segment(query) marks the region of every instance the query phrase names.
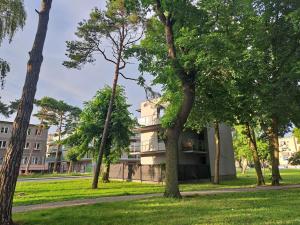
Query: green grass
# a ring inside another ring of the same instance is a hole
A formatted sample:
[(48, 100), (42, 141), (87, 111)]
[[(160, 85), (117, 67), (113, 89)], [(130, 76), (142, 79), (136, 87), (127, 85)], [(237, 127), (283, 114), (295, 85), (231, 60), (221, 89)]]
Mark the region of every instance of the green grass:
[(77, 176), (90, 176), (93, 174), (91, 173), (43, 173), (45, 174), (39, 173), (31, 173), (27, 175), (23, 174), (18, 176), (20, 177), (19, 178), (43, 178), (60, 177)]
[[(14, 206), (34, 204), (59, 201), (78, 199), (92, 198), (108, 196), (130, 195), (135, 194), (141, 194), (163, 192), (164, 189), (162, 185), (156, 184), (149, 184), (134, 182), (121, 182), (113, 181), (109, 183), (99, 183), (99, 189), (95, 190), (91, 189), (91, 178), (82, 178), (84, 179), (56, 181), (34, 182), (18, 182), (14, 199)], [(255, 186), (255, 173), (251, 170), (245, 175), (238, 174), (238, 178), (234, 180), (221, 182), (221, 185), (214, 185), (208, 182), (201, 183), (185, 184), (180, 185), (181, 191), (205, 190), (212, 189), (246, 187)], [(300, 184), (300, 170), (282, 170), (281, 173), (284, 179), (282, 184), (293, 184), (297, 183)], [(265, 178), (269, 178), (268, 174)]]
[(21, 225), (42, 225), (46, 224), (57, 225), (99, 225), (103, 224), (108, 225), (135, 225), (139, 224), (146, 225), (188, 225), (213, 224), (222, 225), (229, 224), (233, 225), (250, 224), (264, 224), (268, 225), (281, 224), (300, 224), (300, 197), (300, 189), (296, 190), (274, 191), (265, 191), (246, 193), (233, 193), (185, 198), (181, 200), (176, 200), (161, 198), (153, 198), (144, 200), (109, 203), (103, 203), (95, 205), (46, 210), (27, 213), (14, 214), (14, 220)]

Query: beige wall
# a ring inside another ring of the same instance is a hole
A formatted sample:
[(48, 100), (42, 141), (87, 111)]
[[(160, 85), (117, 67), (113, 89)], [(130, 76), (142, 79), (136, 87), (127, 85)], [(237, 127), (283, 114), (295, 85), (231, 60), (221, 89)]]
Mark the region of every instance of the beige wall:
[(288, 160), (295, 152), (300, 151), (300, 142), (298, 142), (297, 138), (293, 137), (295, 136), (291, 136), (289, 137), (279, 138), (279, 151), (280, 149), (279, 155), (280, 165), (283, 166), (290, 166), (288, 162)]
[[(30, 134), (28, 134), (26, 139), (26, 143), (29, 143), (29, 148), (24, 148), (24, 152), (22, 158), (20, 170), (25, 170), (27, 162), (26, 164), (24, 160), (26, 158), (28, 159), (31, 151), (33, 151), (31, 164), (29, 170), (42, 170), (47, 169), (44, 164), (46, 153), (46, 145), (47, 141), (48, 129), (42, 129), (42, 130), (41, 134), (36, 134), (37, 129), (38, 131), (38, 126), (36, 125), (29, 125), (29, 129), (31, 130)], [(12, 128), (12, 122), (0, 121), (0, 141), (6, 141), (6, 147), (7, 147), (11, 136)], [(2, 161), (5, 156), (6, 150), (6, 148), (0, 148), (0, 158)], [(8, 132), (7, 133), (1, 132), (3, 127), (4, 128), (8, 128)], [(35, 149), (35, 143), (39, 143), (39, 149)]]
[[(223, 124), (220, 124), (220, 139), (221, 149), (220, 170), (220, 175), (223, 176), (234, 176), (236, 175), (236, 171), (235, 164), (233, 146), (232, 141), (231, 128)], [(209, 158), (211, 167), (211, 174), (213, 177), (214, 171), (214, 167), (215, 149), (214, 130), (215, 129), (211, 127), (207, 129), (208, 138)]]

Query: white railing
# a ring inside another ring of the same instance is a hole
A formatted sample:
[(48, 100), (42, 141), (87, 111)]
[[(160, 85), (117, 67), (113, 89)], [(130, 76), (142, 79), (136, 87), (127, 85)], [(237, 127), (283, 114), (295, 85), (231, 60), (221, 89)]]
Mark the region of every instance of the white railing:
[(148, 116), (139, 118), (138, 121), (139, 125), (144, 126), (148, 126), (160, 124), (160, 119), (156, 117), (158, 116), (156, 115), (151, 115), (153, 116)]
[(139, 142), (137, 143), (131, 143), (130, 146), (130, 153), (136, 153), (141, 151), (141, 146)]
[(148, 141), (145, 141), (141, 143), (141, 152), (145, 152), (158, 151), (164, 151), (166, 150), (164, 142), (159, 142), (152, 140)]

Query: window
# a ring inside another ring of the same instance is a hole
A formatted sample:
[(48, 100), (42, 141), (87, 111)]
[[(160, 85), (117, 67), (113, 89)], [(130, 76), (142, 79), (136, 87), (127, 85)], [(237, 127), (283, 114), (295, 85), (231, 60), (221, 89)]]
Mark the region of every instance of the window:
[(39, 150), (40, 148), (40, 143), (35, 143), (34, 148), (35, 150)]
[(6, 143), (8, 142), (4, 141), (0, 141), (0, 148), (6, 148)]
[(30, 145), (30, 143), (28, 142), (26, 142), (24, 150), (25, 149), (29, 149)]
[(35, 135), (41, 135), (42, 131), (41, 129), (37, 128), (35, 131)]
[(1, 133), (8, 133), (8, 129), (9, 131), (8, 127), (1, 127)]
[(31, 128), (28, 128), (27, 133), (27, 135), (31, 135)]

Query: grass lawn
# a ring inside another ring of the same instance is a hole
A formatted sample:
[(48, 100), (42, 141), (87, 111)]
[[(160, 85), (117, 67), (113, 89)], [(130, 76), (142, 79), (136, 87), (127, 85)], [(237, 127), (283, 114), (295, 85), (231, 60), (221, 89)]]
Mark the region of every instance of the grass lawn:
[[(14, 206), (34, 204), (59, 201), (68, 200), (100, 197), (107, 196), (115, 196), (122, 195), (139, 194), (163, 192), (164, 189), (162, 185), (156, 184), (149, 184), (134, 182), (119, 182), (113, 181), (109, 183), (99, 183), (100, 188), (96, 190), (91, 190), (91, 178), (82, 178), (84, 179), (56, 181), (34, 182), (18, 182), (14, 199)], [(251, 170), (246, 175), (238, 174), (238, 178), (234, 180), (222, 182), (222, 185), (214, 185), (208, 182), (202, 183), (184, 184), (180, 185), (181, 191), (204, 190), (222, 188), (250, 187), (255, 185), (255, 173)], [(284, 184), (293, 184), (297, 183), (300, 184), (300, 170), (281, 170)], [(269, 174), (265, 176), (269, 179)]]
[(57, 225), (99, 225), (103, 224), (108, 225), (133, 225), (137, 224), (148, 225), (186, 225), (215, 224), (219, 225), (232, 224), (240, 225), (249, 224), (266, 224), (270, 225), (279, 224), (300, 224), (300, 197), (300, 189), (294, 190), (270, 191), (266, 191), (246, 193), (233, 193), (205, 196), (191, 197), (180, 200), (176, 200), (161, 198), (155, 198), (143, 200), (109, 203), (104, 203), (87, 206), (81, 206), (57, 209), (46, 210), (27, 213), (14, 214), (14, 220), (21, 225), (42, 225), (46, 224)]

